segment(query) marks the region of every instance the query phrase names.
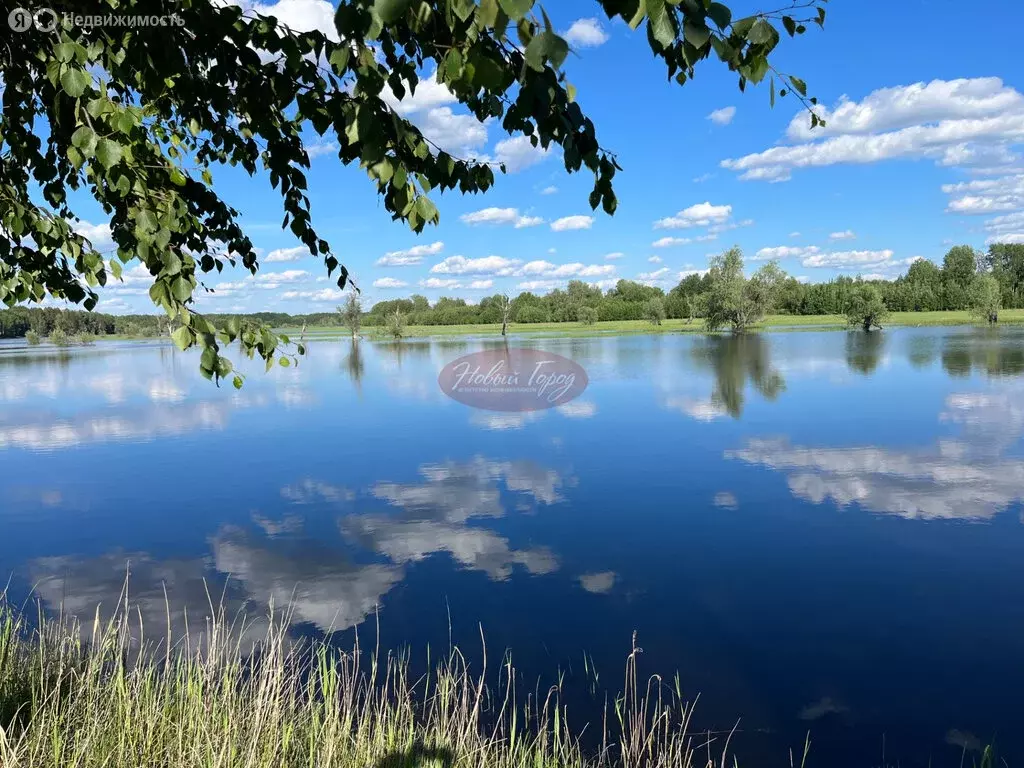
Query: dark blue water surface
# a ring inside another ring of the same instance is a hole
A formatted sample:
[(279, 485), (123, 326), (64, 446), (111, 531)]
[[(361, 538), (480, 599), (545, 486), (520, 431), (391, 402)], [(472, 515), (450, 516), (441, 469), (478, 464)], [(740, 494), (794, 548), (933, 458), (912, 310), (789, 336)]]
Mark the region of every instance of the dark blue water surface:
[(602, 686), (615, 690), (635, 630), (645, 673), (679, 674), (688, 695), (699, 694), (698, 727), (727, 731), (741, 718), (734, 744), (747, 765), (782, 765), (810, 730), (812, 765), (960, 765), (962, 752), (993, 741), (1012, 764), (1024, 760), (1024, 377), (1024, 330), (889, 329), (883, 333), (795, 332), (728, 338), (671, 335), (511, 342), (542, 347), (574, 359), (587, 370), (591, 384), (579, 399), (553, 410), (517, 415), (474, 410), (440, 393), (436, 375), (448, 361), (486, 345), (486, 341), (314, 342), (298, 368), (252, 371), (243, 390), (215, 387), (198, 375), (197, 357), (158, 343), (102, 343), (69, 352), (8, 344), (0, 349), (0, 573), (12, 574), (11, 595), (34, 591), (47, 607), (91, 616), (98, 605), (115, 606), (129, 571), (129, 602), (158, 629), (166, 625), (165, 588), (175, 628), (206, 615), (210, 599), (257, 612), (290, 603), (295, 634), (358, 630), (419, 652), (455, 641), (475, 649), (482, 625), (493, 659), (508, 649), (526, 679), (553, 682), (562, 671), (578, 726), (590, 716), (582, 659), (593, 659)]

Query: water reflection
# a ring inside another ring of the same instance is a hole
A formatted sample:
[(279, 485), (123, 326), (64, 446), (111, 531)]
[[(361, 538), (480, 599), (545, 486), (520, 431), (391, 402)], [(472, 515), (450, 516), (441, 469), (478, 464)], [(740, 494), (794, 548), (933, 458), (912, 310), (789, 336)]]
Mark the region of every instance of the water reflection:
[(725, 457), (785, 472), (790, 491), (797, 497), (818, 504), (830, 500), (841, 508), (855, 504), (870, 512), (895, 514), (910, 519), (951, 519), (984, 522), (1024, 497), (1024, 460), (1003, 453), (1019, 441), (1024, 430), (1024, 409), (1021, 404), (1019, 388), (999, 394), (954, 394), (947, 397), (940, 421), (962, 426), (961, 439), (942, 439), (933, 447), (916, 450), (897, 450), (880, 446), (865, 446), (836, 448), (793, 445), (785, 438), (751, 438), (742, 449), (726, 451)]
[(952, 334), (945, 338), (941, 356), (943, 369), (951, 376), (965, 377), (976, 371), (992, 376), (1016, 376), (1024, 373), (1024, 347), (1017, 336), (1007, 334), (1000, 329), (976, 328), (968, 332)]
[(344, 360), (344, 368), (350, 380), (359, 392), (363, 391), (361, 386), (365, 368), (365, 363), (362, 350), (359, 341), (353, 337), (350, 344), (349, 351)]
[(868, 375), (874, 373), (882, 359), (888, 336), (883, 332), (848, 331), (845, 336), (845, 348), (847, 365), (851, 370), (861, 374)]
[(781, 373), (772, 365), (770, 341), (758, 334), (740, 334), (735, 335), (706, 337), (695, 341), (692, 350), (693, 359), (701, 366), (712, 368), (715, 378), (715, 384), (710, 401), (702, 405), (695, 403), (692, 415), (696, 418), (707, 420), (723, 413), (738, 419), (742, 414), (748, 384), (766, 400), (773, 401), (785, 390), (785, 381)]

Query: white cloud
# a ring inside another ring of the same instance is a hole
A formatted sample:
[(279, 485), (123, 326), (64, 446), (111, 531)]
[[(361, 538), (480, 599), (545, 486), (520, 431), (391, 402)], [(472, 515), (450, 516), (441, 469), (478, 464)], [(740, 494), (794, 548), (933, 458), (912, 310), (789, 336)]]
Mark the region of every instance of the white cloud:
[(570, 45), (579, 48), (600, 46), (610, 38), (597, 18), (582, 18), (575, 21), (562, 36)]
[(730, 106), (712, 111), (706, 118), (718, 125), (728, 125), (733, 119), (736, 113), (736, 106)]
[(422, 119), (418, 121), (418, 126), (423, 135), (441, 149), (453, 155), (471, 158), (479, 157), (477, 150), (487, 142), (487, 127), (472, 115), (455, 113), (448, 107), (438, 107), (428, 111)]
[(713, 205), (709, 202), (703, 202), (691, 206), (678, 212), (675, 216), (664, 218), (655, 222), (654, 227), (658, 229), (671, 229), (709, 226), (715, 224), (723, 223), (728, 220), (732, 212), (732, 205)]
[(601, 277), (613, 274), (615, 270), (614, 265), (585, 265), (581, 263), (574, 263), (558, 265), (542, 260), (536, 260), (524, 264), (514, 275), (524, 277), (529, 276), (555, 279), (568, 278)]
[(374, 288), (387, 289), (400, 289), (408, 286), (407, 282), (395, 278), (387, 277), (376, 279), (372, 284)]
[(310, 159), (313, 159), (322, 155), (330, 154), (334, 154), (338, 152), (340, 148), (338, 142), (332, 140), (328, 141), (322, 141), (307, 145), (305, 148)]
[(714, 174), (710, 173), (706, 173), (691, 179), (695, 183), (702, 183), (707, 181), (714, 177)]
[(650, 285), (654, 285), (665, 281), (668, 277), (671, 271), (668, 267), (663, 267), (659, 269), (651, 272), (643, 272), (638, 274), (635, 279), (639, 282)]
[(463, 284), (457, 279), (450, 279), (428, 278), (420, 281), (419, 285), (424, 288), (429, 289), (451, 289), (462, 288)]
[(469, 290), (490, 290), (493, 286), (495, 282), (491, 279), (478, 279), (470, 282), (468, 286)]
[(417, 245), (405, 250), (390, 251), (376, 261), (376, 266), (412, 266), (419, 265), (425, 256), (437, 255), (443, 250), (444, 244), (441, 240), (428, 245)]
[(555, 194), (559, 191), (557, 187), (552, 185), (544, 188), (541, 192), (542, 195), (551, 195)]
[(81, 221), (72, 224), (73, 231), (89, 240), (94, 248), (99, 251), (104, 251), (110, 249), (113, 245), (112, 234), (110, 225), (106, 223), (94, 225), (87, 221)]
[(550, 225), (552, 230), (557, 232), (576, 230), (590, 229), (594, 222), (594, 217), (586, 215), (575, 215), (561, 218), (554, 221)]
[(385, 85), (380, 97), (395, 111), (401, 115), (406, 116), (420, 112), (425, 112), (435, 108), (454, 103), (458, 101), (457, 97), (444, 84), (437, 82), (436, 71), (425, 78), (420, 79), (413, 93), (408, 93), (399, 101), (389, 86)]
[(861, 267), (873, 267), (879, 265), (884, 265), (892, 260), (893, 250), (866, 250), (820, 253), (813, 254), (803, 259), (802, 265), (806, 267), (856, 268)]
[(800, 231), (794, 231), (789, 234), (790, 239), (791, 238), (798, 238), (802, 236)]
[(337, 42), (338, 37), (334, 21), (335, 11), (333, 5), (325, 0), (281, 0), (275, 4), (239, 3), (244, 9), (268, 16), (274, 16), (284, 25), (296, 32), (320, 31), (331, 40)]
[(521, 215), (517, 208), (506, 208), (491, 207), (461, 215), (460, 220), (464, 223), (471, 226), (478, 225), (504, 225), (511, 224), (518, 228), (523, 228), (536, 226), (544, 222), (543, 218)]
[(605, 255), (604, 259), (609, 261), (613, 260), (617, 260), (625, 257), (625, 254), (621, 252), (613, 252)]
[(430, 271), (433, 274), (474, 275), (483, 275), (506, 276), (511, 275), (520, 263), (519, 261), (498, 256), (490, 256), (473, 259), (458, 255), (447, 258), (432, 267)]
[(663, 262), (662, 258), (656, 255), (653, 255), (648, 258), (648, 262), (654, 264), (658, 264)]
[(1010, 233), (998, 235), (993, 235), (986, 239), (985, 244), (989, 245), (997, 243), (1012, 244), (1020, 244), (1024, 243), (1024, 232), (1020, 233)]
[(652, 247), (657, 248), (663, 248), (680, 245), (685, 245), (694, 241), (690, 238), (669, 237), (667, 236), (652, 242)]
[(310, 255), (309, 249), (305, 246), (298, 246), (291, 248), (279, 249), (271, 250), (263, 260), (265, 262), (271, 263), (278, 262), (290, 262), (299, 260), (304, 257)]
[(709, 269), (703, 269), (687, 268), (682, 270), (678, 273), (677, 278), (680, 281), (692, 275), (702, 276), (708, 273)]
[(1024, 139), (1024, 96), (997, 78), (991, 77), (922, 83), (876, 90), (857, 103), (844, 96), (832, 110), (818, 106), (817, 111), (827, 122), (827, 127), (811, 130), (806, 114), (799, 114), (790, 124), (787, 136), (794, 144), (722, 161), (721, 166), (741, 173), (741, 179), (785, 180), (795, 168), (820, 167), (838, 164), (862, 164), (894, 159), (932, 158), (941, 165), (1007, 160), (1015, 156), (997, 147)]
[(516, 173), (542, 161), (546, 158), (550, 150), (532, 144), (530, 137), (523, 135), (511, 137), (498, 142), (495, 146), (495, 160), (504, 165), (509, 173)]
[(820, 253), (820, 249), (816, 246), (797, 247), (793, 246), (778, 246), (759, 249), (752, 260), (766, 260), (804, 257)]
[(329, 288), (316, 291), (287, 291), (282, 294), (282, 298), (288, 300), (300, 299), (315, 302), (329, 302), (334, 303), (343, 299), (345, 295), (344, 291), (334, 288)]
[(844, 231), (830, 232), (829, 239), (833, 241), (846, 240), (851, 240), (856, 238), (856, 234), (850, 229)]

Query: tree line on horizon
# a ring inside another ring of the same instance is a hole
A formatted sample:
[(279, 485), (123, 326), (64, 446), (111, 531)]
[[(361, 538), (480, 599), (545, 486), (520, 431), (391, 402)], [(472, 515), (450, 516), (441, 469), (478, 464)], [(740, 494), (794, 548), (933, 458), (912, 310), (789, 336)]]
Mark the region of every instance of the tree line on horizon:
[[(979, 283), (987, 281), (996, 308), (1024, 308), (1024, 244), (993, 244), (983, 253), (965, 245), (950, 248), (941, 267), (929, 260), (915, 261), (904, 274), (893, 280), (872, 280), (843, 276), (821, 283), (803, 283), (782, 271), (775, 262), (767, 262), (750, 278), (744, 278), (742, 254), (734, 248), (714, 259), (708, 272), (688, 275), (669, 291), (623, 278), (607, 291), (576, 279), (565, 287), (540, 296), (528, 291), (511, 298), (511, 323), (576, 322), (587, 324), (600, 321), (681, 319), (704, 322), (711, 328), (730, 327), (739, 331), (769, 312), (788, 315), (853, 315), (862, 312), (966, 310), (977, 307)], [(0, 338), (22, 337), (30, 333), (48, 337), (56, 330), (69, 336), (102, 335), (165, 336), (171, 329), (164, 315), (118, 315), (53, 308), (20, 307), (0, 311)], [(377, 302), (359, 317), (363, 326), (385, 326), (398, 313), (408, 325), (501, 324), (507, 297), (499, 293), (472, 304), (461, 298), (442, 297), (432, 304), (423, 294)], [(217, 324), (236, 318), (273, 327), (325, 327), (341, 325), (345, 311), (328, 311), (296, 315), (278, 312), (260, 312), (241, 315), (217, 314), (206, 316)]]

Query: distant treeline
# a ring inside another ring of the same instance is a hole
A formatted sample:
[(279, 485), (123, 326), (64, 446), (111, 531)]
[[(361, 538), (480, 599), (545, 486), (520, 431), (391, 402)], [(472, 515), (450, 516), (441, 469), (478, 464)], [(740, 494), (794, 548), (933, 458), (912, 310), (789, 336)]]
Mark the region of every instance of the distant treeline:
[[(996, 244), (983, 254), (967, 246), (956, 246), (946, 254), (942, 268), (927, 259), (914, 262), (905, 274), (894, 280), (865, 280), (844, 276), (822, 283), (802, 283), (792, 276), (784, 280), (775, 299), (773, 313), (795, 315), (845, 314), (856, 288), (866, 282), (877, 287), (889, 311), (918, 311), (961, 310), (969, 308), (969, 287), (977, 272), (992, 273), (999, 282), (1003, 308), (1024, 308), (1024, 245)], [(692, 273), (669, 291), (627, 280), (619, 280), (615, 286), (605, 291), (581, 281), (570, 281), (565, 290), (554, 290), (542, 296), (525, 291), (512, 299), (512, 321), (517, 323), (574, 322), (580, 319), (580, 307), (594, 308), (600, 321), (643, 320), (651, 299), (661, 299), (668, 318), (689, 318), (703, 315), (703, 298), (711, 288), (711, 277)], [(488, 297), (471, 306), (463, 299), (442, 297), (432, 306), (422, 294), (407, 298), (379, 302), (373, 306), (365, 321), (367, 325), (382, 325), (387, 314), (400, 310), (411, 325), (452, 325), (501, 322), (502, 295)]]
[[(856, 287), (867, 282), (877, 287), (889, 311), (965, 310), (969, 305), (968, 288), (976, 273), (989, 272), (998, 280), (1003, 308), (1024, 308), (1024, 244), (994, 244), (984, 254), (966, 246), (956, 246), (947, 253), (941, 267), (926, 259), (913, 263), (905, 274), (892, 281), (841, 277), (822, 283), (805, 284), (790, 276), (781, 285), (772, 312), (796, 315), (845, 314)], [(686, 318), (702, 316), (703, 298), (711, 286), (708, 275), (691, 274), (666, 293), (663, 289), (623, 279), (606, 291), (581, 281), (570, 281), (565, 290), (558, 289), (541, 296), (526, 291), (512, 299), (511, 321), (517, 323), (578, 322), (581, 306), (594, 309), (599, 321), (642, 320), (652, 298), (661, 299), (668, 318)], [(117, 315), (50, 308), (18, 307), (0, 311), (0, 338), (24, 336), (29, 330), (46, 337), (56, 328), (69, 335), (103, 335), (156, 336), (168, 333), (168, 319), (162, 315)], [(445, 325), (501, 323), (503, 297), (497, 294), (470, 305), (464, 299), (443, 297), (432, 305), (424, 295), (378, 302), (364, 316), (365, 325), (383, 325), (385, 315), (399, 309), (410, 325)], [(341, 323), (337, 311), (302, 315), (262, 312), (244, 316), (274, 327), (335, 326)], [(229, 316), (210, 315), (216, 321)]]

